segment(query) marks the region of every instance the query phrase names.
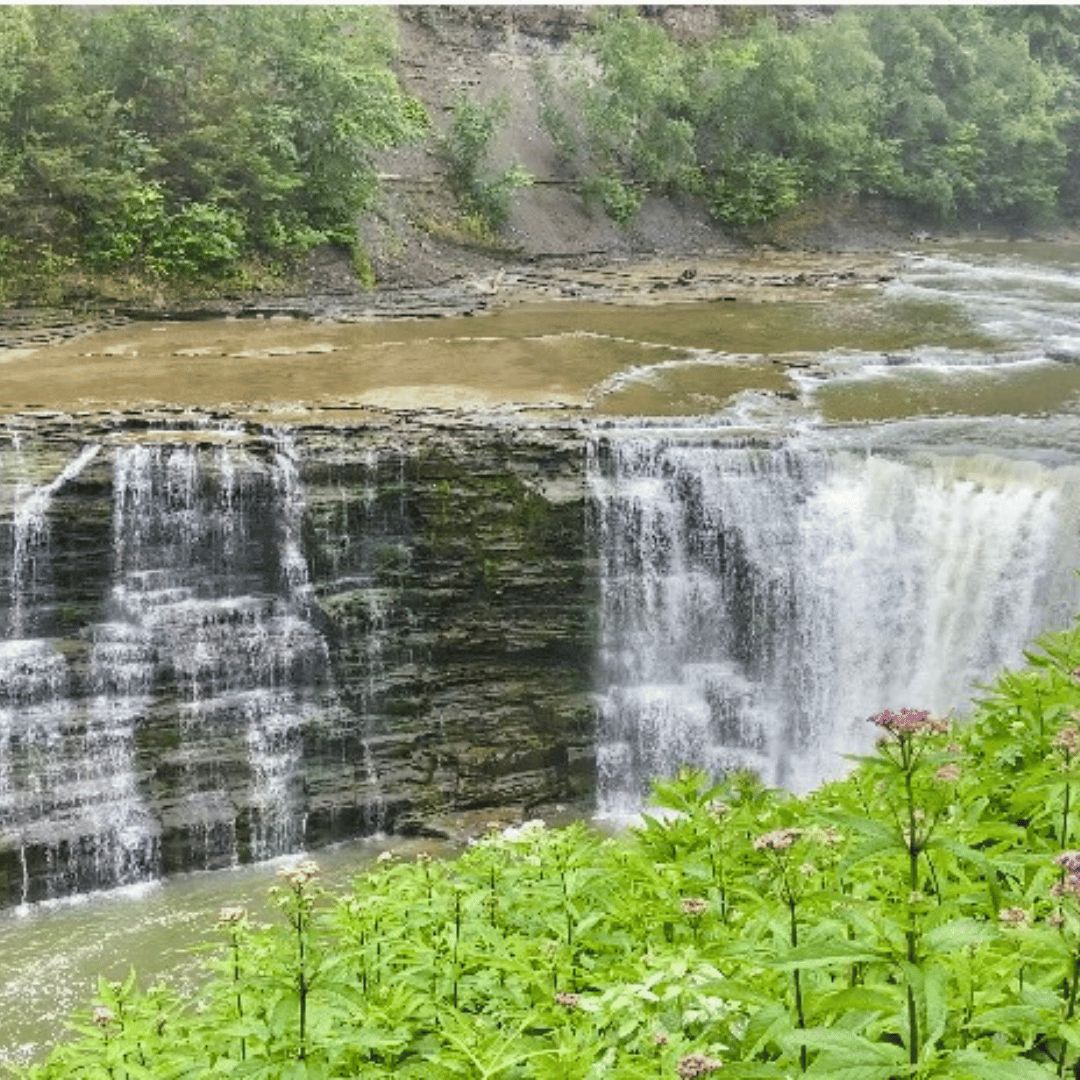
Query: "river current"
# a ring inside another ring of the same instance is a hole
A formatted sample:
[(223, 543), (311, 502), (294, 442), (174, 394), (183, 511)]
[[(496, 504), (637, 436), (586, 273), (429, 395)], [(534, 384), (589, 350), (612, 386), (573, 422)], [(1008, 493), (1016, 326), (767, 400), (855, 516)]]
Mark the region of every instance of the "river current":
[[(843, 768), (842, 750), (857, 749), (859, 719), (880, 707), (962, 708), (976, 682), (1019, 660), (1032, 636), (1068, 622), (1080, 604), (1075, 571), (1080, 561), (1080, 246), (983, 242), (911, 252), (895, 281), (791, 300), (627, 306), (568, 304), (503, 310), (481, 319), (338, 325), (279, 320), (132, 325), (51, 348), (0, 352), (0, 407), (10, 412), (88, 411), (153, 403), (285, 421), (351, 415), (355, 410), (434, 407), (542, 421), (545, 415), (579, 415), (588, 432), (587, 477), (601, 578), (597, 660), (599, 811), (618, 818), (640, 806), (642, 779), (684, 759), (757, 768), (771, 781), (803, 789)], [(265, 863), (0, 914), (0, 1058), (17, 1059), (59, 1035), (68, 1009), (91, 994), (96, 973), (123, 974), (131, 957), (143, 977), (197, 978), (186, 945), (205, 935), (220, 905), (258, 901), (277, 869)], [(361, 845), (324, 856), (341, 874), (377, 849)]]

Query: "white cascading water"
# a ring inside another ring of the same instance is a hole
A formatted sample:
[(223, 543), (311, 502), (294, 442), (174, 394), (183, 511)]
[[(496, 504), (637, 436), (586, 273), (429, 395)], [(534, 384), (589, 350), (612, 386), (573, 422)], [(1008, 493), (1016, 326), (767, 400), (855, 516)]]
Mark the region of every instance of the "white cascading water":
[(1069, 622), (1080, 599), (1074, 569), (1080, 567), (1080, 470), (982, 454), (965, 457), (911, 450), (886, 454), (842, 448), (806, 436), (765, 447), (721, 443), (704, 428), (672, 434), (626, 430), (593, 439), (588, 463), (601, 572), (600, 709), (598, 800), (600, 813), (617, 818), (638, 812), (650, 777), (669, 775), (683, 762), (701, 764), (717, 774), (746, 765), (768, 782), (802, 790), (845, 770), (845, 754), (865, 752), (872, 739), (867, 717), (883, 708), (920, 707), (942, 714), (965, 706), (977, 683), (1022, 660), (1022, 650), (1037, 633)]
[[(114, 620), (96, 629), (95, 642), (113, 649), (119, 639), (133, 658), (134, 711), (159, 667), (170, 667), (182, 692), (178, 767), (193, 774), (184, 784), (182, 821), (204, 821), (204, 858), (236, 860), (238, 840), (231, 825), (235, 808), (221, 804), (230, 785), (200, 781), (193, 773), (234, 768), (249, 772), (247, 856), (258, 860), (300, 848), (303, 837), (299, 768), (301, 729), (309, 707), (304, 693), (326, 661), (326, 642), (305, 617), (304, 604), (309, 588), (297, 536), (303, 508), (291, 442), (281, 433), (275, 435), (269, 477), (250, 452), (225, 442), (215, 447), (212, 470), (204, 467), (205, 451), (194, 445), (137, 445), (117, 451), (114, 469)], [(205, 745), (209, 739), (219, 752), (214, 760), (191, 760), (183, 749), (188, 739)], [(275, 557), (250, 557), (252, 543), (264, 543)], [(269, 525), (278, 527), (282, 535), (259, 536)], [(235, 761), (238, 746), (244, 749), (243, 760)]]
[[(51, 531), (49, 511), (54, 498), (96, 458), (102, 447), (91, 444), (68, 462), (51, 482), (35, 488), (19, 484), (13, 516), (13, 554), (11, 576), (11, 615), (7, 641), (0, 643), (0, 823), (23, 852), (34, 846), (47, 852), (47, 875), (61, 894), (86, 877), (121, 885), (144, 878), (147, 864), (146, 812), (135, 781), (133, 719), (95, 704), (86, 717), (71, 699), (67, 664), (51, 639), (25, 636), (33, 630), (33, 615), (49, 598), (43, 569), (49, 566)], [(23, 898), (26, 892), (24, 853)]]
[[(71, 483), (103, 452), (96, 444), (73, 456), (50, 482), (36, 487), (25, 480), (26, 464), (16, 445), (6, 464), (17, 473), (11, 500), (11, 561), (6, 638), (0, 641), (0, 835), (5, 849), (19, 852), (25, 901), (32, 875), (51, 896), (154, 879), (161, 872), (166, 835), (187, 847), (191, 865), (214, 865), (269, 857), (302, 848), (305, 826), (300, 762), (302, 730), (327, 661), (326, 641), (310, 621), (311, 590), (299, 542), (304, 509), (295, 448), (287, 433), (274, 432), (266, 445), (246, 443), (240, 430), (225, 429), (126, 443), (110, 450), (112, 474), (111, 567), (101, 620), (88, 627), (74, 661), (50, 638), (63, 596), (53, 579), (52, 514)], [(175, 734), (168, 745), (142, 746), (139, 733), (157, 708), (163, 683), (175, 687)], [(238, 779), (248, 787), (241, 806), (233, 805)]]

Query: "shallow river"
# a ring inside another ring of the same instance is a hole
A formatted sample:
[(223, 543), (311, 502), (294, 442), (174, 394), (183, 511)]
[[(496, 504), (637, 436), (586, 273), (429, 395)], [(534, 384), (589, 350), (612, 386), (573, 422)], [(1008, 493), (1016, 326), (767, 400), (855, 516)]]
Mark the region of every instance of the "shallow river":
[[(980, 426), (995, 445), (1026, 438), (1043, 453), (1080, 451), (1080, 245), (984, 244), (932, 248), (909, 256), (898, 279), (877, 287), (841, 288), (809, 299), (620, 307), (574, 303), (509, 309), (481, 318), (337, 325), (275, 319), (132, 325), (50, 348), (0, 351), (0, 410), (135, 408), (149, 402), (292, 417), (369, 408), (434, 407), (525, 411), (533, 415), (570, 409), (606, 421), (620, 417), (710, 417), (710, 424), (780, 430), (863, 427), (884, 420)], [(71, 1008), (90, 1001), (96, 976), (121, 977), (133, 963), (144, 982), (163, 975), (188, 985), (199, 977), (192, 946), (208, 937), (223, 904), (261, 904), (281, 864), (186, 876), (148, 887), (0, 914), (0, 1060), (19, 1060), (60, 1035)], [(382, 848), (371, 841), (318, 854), (329, 879), (342, 879)]]
[[(1038, 411), (1055, 408), (1080, 389), (1076, 366), (1055, 364), (1038, 354), (1056, 321), (1066, 350), (1076, 335), (1077, 247), (981, 244), (973, 251), (951, 249), (910, 256), (898, 281), (841, 288), (774, 302), (716, 301), (688, 304), (617, 306), (574, 302), (512, 307), (478, 318), (333, 324), (280, 318), (134, 324), (51, 348), (0, 351), (0, 409), (134, 407), (156, 402), (206, 408), (231, 404), (234, 412), (379, 407), (572, 407), (594, 415), (700, 415), (724, 411), (761, 393), (791, 401), (830, 421), (961, 411)], [(956, 371), (974, 364), (995, 369), (993, 378), (957, 379)]]

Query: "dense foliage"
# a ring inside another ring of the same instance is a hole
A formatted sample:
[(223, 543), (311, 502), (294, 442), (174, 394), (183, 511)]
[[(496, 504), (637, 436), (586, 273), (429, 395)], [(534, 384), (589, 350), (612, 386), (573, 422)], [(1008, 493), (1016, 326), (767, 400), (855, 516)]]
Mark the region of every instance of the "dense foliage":
[[(433, 133), (421, 104), (402, 92), (392, 72), (392, 15), (372, 6), (0, 6), (0, 300), (25, 293), (39, 298), (80, 274), (162, 283), (222, 281), (282, 265), (323, 241), (354, 246), (357, 214), (376, 194), (373, 152), (412, 139), (429, 138), (468, 232), (492, 242), (506, 223), (512, 192), (531, 180), (520, 167), (497, 168), (489, 154), (506, 119), (505, 103), (457, 98), (445, 133)], [(649, 191), (688, 192), (704, 198), (718, 220), (736, 226), (762, 221), (819, 195), (854, 194), (893, 197), (934, 218), (1027, 225), (1080, 218), (1080, 8), (993, 6), (847, 8), (782, 29), (769, 8), (732, 8), (726, 34), (685, 45), (631, 7), (597, 9), (596, 25), (543, 76), (542, 118), (586, 193), (620, 223), (632, 220)]]
[(270, 260), (299, 253), (327, 240), (350, 245), (355, 237), (355, 214), (375, 192), (371, 152), (421, 134), (427, 121), (422, 107), (401, 93), (389, 66), (393, 45), (387, 13), (371, 7), (11, 7), (0, 7), (0, 263), (8, 279), (29, 261), (52, 273), (78, 264), (102, 271), (124, 269), (151, 279), (219, 276), (247, 260)]
[(704, 44), (682, 46), (631, 9), (603, 13), (594, 32), (578, 37), (578, 55), (548, 78), (543, 115), (551, 134), (580, 172), (584, 190), (598, 197), (615, 220), (629, 220), (649, 190), (685, 191), (705, 196), (717, 218), (732, 225), (761, 221), (809, 197), (854, 193), (898, 198), (937, 218), (1031, 224), (1077, 214), (1080, 202), (1080, 10), (1068, 7), (884, 6), (843, 9), (784, 32), (765, 8), (746, 26)]
[(242, 908), (222, 910), (216, 975), (193, 1004), (167, 991), (101, 982), (98, 1000), (76, 1026), (77, 1038), (22, 1075), (37, 1080), (226, 1077), (394, 1077), (571, 1080), (719, 1075), (758, 1080), (817, 1075), (835, 1080), (1035, 1080), (1080, 1075), (1080, 826), (1074, 782), (1080, 783), (1080, 633), (1078, 628), (1046, 638), (1023, 671), (1002, 675), (964, 724), (954, 724), (908, 708), (871, 717), (880, 736), (874, 753), (855, 761), (852, 774), (803, 798), (765, 787), (745, 773), (715, 785), (692, 768), (654, 787), (654, 811), (637, 830), (605, 840), (581, 825), (550, 831), (539, 822), (488, 836), (455, 861), (403, 861), (387, 856), (357, 878), (348, 896), (325, 896), (310, 861), (288, 869), (276, 897), (283, 918), (273, 927), (255, 926)]

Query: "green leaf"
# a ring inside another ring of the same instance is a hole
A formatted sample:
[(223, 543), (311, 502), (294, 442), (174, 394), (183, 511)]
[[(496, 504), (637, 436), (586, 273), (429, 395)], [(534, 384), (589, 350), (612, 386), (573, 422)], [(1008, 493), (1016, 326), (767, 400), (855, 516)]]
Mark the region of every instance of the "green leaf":
[(990, 1057), (977, 1048), (969, 1047), (952, 1051), (943, 1057), (946, 1066), (953, 1066), (956, 1073), (977, 1080), (1045, 1080), (1056, 1075), (1056, 1070), (1051, 1070), (1033, 1061), (1022, 1057), (1006, 1058)]
[(962, 861), (972, 865), (983, 874), (990, 876), (994, 875), (994, 870), (985, 853), (970, 847), (947, 835), (938, 834), (927, 845), (928, 852), (939, 849), (947, 851)]
[(806, 1045), (809, 1049), (839, 1053), (869, 1063), (894, 1065), (906, 1056), (906, 1051), (890, 1043), (874, 1042), (856, 1033), (835, 1027), (818, 1027), (802, 1029), (793, 1028), (785, 1036), (783, 1042), (789, 1048)]
[(814, 1007), (818, 1012), (826, 1015), (850, 1012), (891, 1012), (895, 1010), (900, 1000), (898, 993), (895, 989), (872, 986), (847, 987), (829, 994), (814, 997)]
[(805, 1075), (825, 1077), (829, 1080), (894, 1080), (902, 1074), (898, 1072), (898, 1064), (851, 1063), (844, 1059), (837, 1059), (825, 1054), (816, 1060)]
[(881, 960), (887, 958), (886, 954), (857, 942), (836, 940), (827, 942), (802, 945), (785, 950), (781, 957), (776, 959), (764, 959), (759, 961), (765, 966), (778, 970), (791, 970), (795, 968), (809, 969), (839, 964), (850, 964), (855, 962)]
[(949, 1016), (949, 1000), (948, 996), (949, 980), (949, 971), (938, 965), (932, 965), (925, 970), (922, 990), (925, 1013), (925, 1029), (922, 1035), (922, 1046), (927, 1047), (934, 1047), (945, 1032)]
[(785, 1048), (790, 1055), (796, 1055), (802, 1045), (818, 1053), (806, 1075), (827, 1077), (831, 1080), (888, 1080), (906, 1066), (906, 1050), (893, 1044), (873, 1042), (855, 1033), (836, 1028), (816, 1028), (791, 1031), (784, 1039)]
[(1080, 1023), (1073, 1021), (1062, 1021), (1057, 1028), (1057, 1032), (1069, 1045), (1075, 1049), (1080, 1049)]
[(927, 953), (931, 955), (945, 954), (970, 945), (983, 944), (993, 940), (1000, 935), (998, 929), (987, 921), (970, 918), (960, 918), (928, 930), (922, 936), (922, 944)]
[(780, 1040), (792, 1027), (787, 1009), (778, 1002), (766, 1006), (751, 1014), (744, 1037), (745, 1056), (752, 1057), (771, 1042)]

